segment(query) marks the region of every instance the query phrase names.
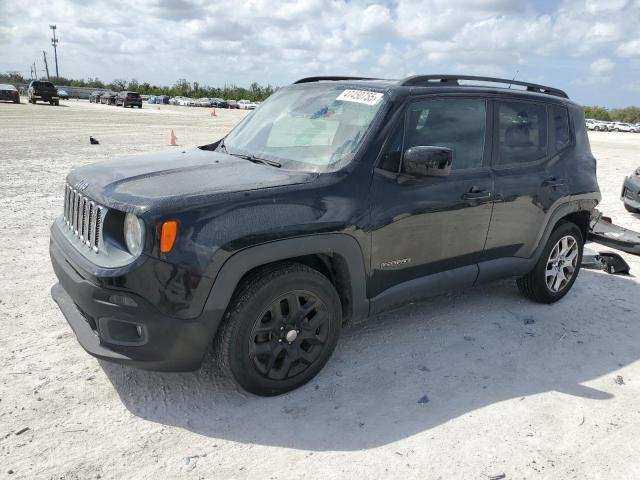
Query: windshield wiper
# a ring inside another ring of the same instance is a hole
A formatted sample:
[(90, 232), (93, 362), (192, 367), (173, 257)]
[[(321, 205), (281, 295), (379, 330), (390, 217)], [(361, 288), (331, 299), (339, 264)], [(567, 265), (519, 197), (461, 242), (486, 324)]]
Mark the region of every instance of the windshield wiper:
[(236, 153), (229, 153), (230, 155), (238, 157), (255, 163), (259, 163), (279, 168), (283, 165), (277, 161), (266, 159), (260, 158), (253, 155), (249, 155)]

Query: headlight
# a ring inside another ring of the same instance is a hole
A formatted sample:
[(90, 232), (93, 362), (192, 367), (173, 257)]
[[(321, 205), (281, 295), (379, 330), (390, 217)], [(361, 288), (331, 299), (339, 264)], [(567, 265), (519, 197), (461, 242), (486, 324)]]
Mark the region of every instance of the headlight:
[(144, 223), (137, 217), (133, 214), (127, 212), (124, 223), (124, 235), (127, 248), (132, 256), (138, 256), (142, 252), (144, 241)]

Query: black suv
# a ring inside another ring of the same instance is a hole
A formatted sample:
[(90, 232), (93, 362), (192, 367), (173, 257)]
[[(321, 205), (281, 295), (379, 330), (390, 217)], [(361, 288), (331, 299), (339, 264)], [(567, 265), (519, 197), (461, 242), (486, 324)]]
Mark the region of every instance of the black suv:
[(28, 100), (31, 103), (36, 104), (38, 100), (48, 102), (52, 105), (59, 105), (59, 97), (57, 89), (52, 82), (46, 81), (35, 80), (30, 82), (27, 92)]
[(563, 91), (545, 86), (492, 78), (449, 76), (417, 76), (398, 81), (336, 77), (311, 77), (279, 90), (220, 141), (192, 150), (125, 158), (75, 169), (67, 176), (63, 213), (52, 226), (50, 252), (58, 282), (51, 292), (85, 349), (99, 358), (150, 369), (181, 370), (197, 369), (211, 344), (224, 370), (248, 391), (263, 395), (279, 394), (302, 385), (318, 373), (330, 357), (344, 323), (454, 289), (514, 276), (521, 292), (535, 302), (554, 303), (570, 290), (579, 272), (591, 212), (600, 200), (595, 160), (591, 152), (582, 108), (569, 100)]
[(117, 94), (116, 101), (116, 106), (122, 106), (126, 108), (128, 106), (132, 108), (135, 106), (142, 109), (142, 99), (139, 93), (130, 91), (122, 91)]

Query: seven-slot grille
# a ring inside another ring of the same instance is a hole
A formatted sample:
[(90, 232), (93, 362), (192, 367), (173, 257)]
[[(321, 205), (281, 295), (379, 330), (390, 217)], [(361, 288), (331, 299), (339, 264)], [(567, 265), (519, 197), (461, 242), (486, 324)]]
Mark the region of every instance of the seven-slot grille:
[(94, 202), (67, 184), (65, 187), (64, 210), (64, 219), (68, 227), (71, 231), (86, 247), (91, 249), (97, 253), (101, 244), (101, 232), (103, 219), (106, 212), (106, 208)]

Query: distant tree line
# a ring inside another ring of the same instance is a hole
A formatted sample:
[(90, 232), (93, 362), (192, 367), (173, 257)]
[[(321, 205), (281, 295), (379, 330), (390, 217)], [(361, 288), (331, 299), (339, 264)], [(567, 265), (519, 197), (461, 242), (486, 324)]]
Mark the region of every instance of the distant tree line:
[[(201, 85), (197, 82), (190, 82), (185, 79), (180, 79), (172, 86), (160, 86), (132, 79), (128, 81), (123, 79), (116, 79), (109, 83), (102, 82), (99, 78), (73, 79), (60, 77), (50, 79), (54, 84), (74, 87), (84, 87), (100, 89), (107, 89), (116, 91), (129, 90), (148, 95), (162, 95), (175, 96), (221, 98), (228, 99), (247, 99), (253, 101), (263, 101), (277, 89), (270, 85), (262, 86), (255, 81), (247, 88), (227, 84), (223, 87), (213, 87)], [(29, 83), (30, 79), (24, 77), (18, 72), (7, 72), (0, 75), (0, 83), (21, 84)]]
[(595, 106), (584, 107), (585, 117), (598, 120), (609, 121), (618, 121), (626, 123), (640, 123), (640, 108), (638, 107), (632, 106), (624, 108), (609, 110), (603, 107)]

